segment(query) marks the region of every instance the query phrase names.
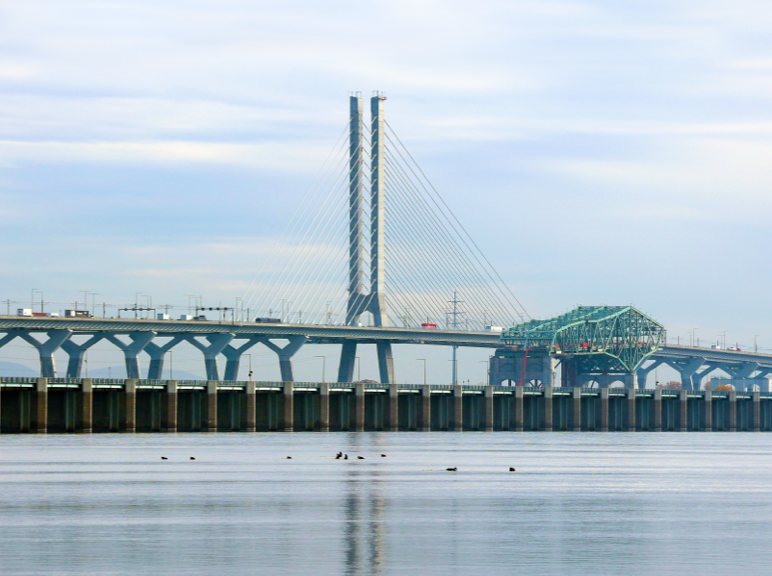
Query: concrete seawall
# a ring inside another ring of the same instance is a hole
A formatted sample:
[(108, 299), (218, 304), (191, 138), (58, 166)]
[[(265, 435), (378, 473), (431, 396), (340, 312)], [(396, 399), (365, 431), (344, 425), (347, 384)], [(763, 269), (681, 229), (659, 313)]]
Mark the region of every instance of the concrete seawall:
[(391, 384), (132, 380), (4, 377), (0, 381), (0, 432), (87, 432), (288, 431), (578, 431), (772, 431), (772, 393), (756, 393), (610, 388), (595, 389)]

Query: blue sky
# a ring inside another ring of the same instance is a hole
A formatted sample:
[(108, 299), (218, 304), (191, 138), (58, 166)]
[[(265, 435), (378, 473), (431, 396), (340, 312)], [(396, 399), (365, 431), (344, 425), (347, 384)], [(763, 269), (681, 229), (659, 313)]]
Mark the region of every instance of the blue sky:
[[(154, 303), (187, 304), (186, 294), (202, 295), (207, 303), (231, 303), (244, 293), (267, 249), (282, 230), (346, 121), (349, 90), (386, 91), (388, 120), (532, 316), (546, 317), (580, 304), (634, 304), (686, 339), (693, 327), (704, 343), (726, 330), (728, 341), (771, 349), (769, 254), (772, 168), (772, 9), (764, 2), (548, 2), (197, 2), (29, 2), (0, 4), (0, 224), (3, 230), (1, 299), (27, 300), (31, 288), (42, 289), (51, 308), (82, 297), (79, 290), (97, 291), (96, 301), (132, 303), (136, 292), (152, 295)], [(423, 350), (407, 352), (398, 379), (417, 379)], [(300, 377), (314, 377), (314, 355), (329, 353), (309, 349), (299, 361)], [(479, 381), (480, 359), (472, 352), (461, 377)], [(0, 351), (1, 359), (27, 362), (29, 350)], [(450, 353), (432, 350), (438, 367)]]

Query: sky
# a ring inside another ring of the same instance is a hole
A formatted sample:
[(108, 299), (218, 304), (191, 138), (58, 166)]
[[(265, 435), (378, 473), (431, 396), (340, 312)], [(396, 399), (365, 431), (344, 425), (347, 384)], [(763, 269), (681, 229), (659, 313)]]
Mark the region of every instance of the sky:
[[(187, 306), (187, 295), (201, 295), (206, 305), (231, 304), (244, 294), (267, 251), (286, 225), (347, 120), (349, 91), (386, 92), (388, 119), (441, 194), (532, 317), (547, 318), (580, 304), (632, 304), (664, 324), (671, 340), (713, 342), (726, 330), (726, 343), (771, 350), (769, 253), (772, 168), (772, 9), (761, 1), (534, 1), (242, 2), (164, 1), (66, 2), (0, 2), (0, 223), (2, 234), (0, 297), (12, 310), (29, 301), (32, 289), (41, 290), (50, 311), (95, 292), (92, 301), (126, 305), (144, 293), (156, 304)], [(431, 357), (430, 380), (440, 382), (449, 378), (448, 349), (407, 348), (397, 352), (397, 380), (422, 379), (422, 357)], [(322, 354), (331, 379), (337, 351), (334, 347), (305, 347), (297, 357), (297, 379), (319, 379)], [(458, 361), (461, 380), (481, 381), (487, 351), (466, 350)], [(0, 360), (35, 365), (33, 351), (18, 342), (0, 351)], [(120, 366), (121, 354), (106, 348), (92, 357), (93, 366)], [(179, 368), (201, 373), (199, 356), (180, 349)], [(260, 376), (279, 377), (271, 354), (262, 348)], [(373, 350), (362, 355), (362, 377), (376, 377)]]

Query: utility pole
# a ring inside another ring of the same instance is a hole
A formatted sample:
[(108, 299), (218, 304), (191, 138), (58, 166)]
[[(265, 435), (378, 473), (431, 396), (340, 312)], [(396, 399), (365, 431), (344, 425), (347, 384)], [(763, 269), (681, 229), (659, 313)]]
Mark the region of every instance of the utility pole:
[(417, 359), (418, 361), (422, 361), (423, 363), (423, 383), (425, 386), (427, 382), (426, 369), (426, 359)]
[(322, 358), (323, 362), (323, 364), (322, 383), (325, 383), (326, 371), (326, 357), (324, 356), (316, 356), (314, 357), (321, 358)]
[[(455, 289), (453, 295), (453, 301), (448, 301), (454, 305), (451, 314), (453, 318), (452, 326), (453, 330), (458, 330), (458, 316), (460, 313), (458, 310), (458, 304), (465, 302), (458, 300), (457, 293)], [(452, 347), (452, 383), (453, 385), (457, 384), (457, 345)]]

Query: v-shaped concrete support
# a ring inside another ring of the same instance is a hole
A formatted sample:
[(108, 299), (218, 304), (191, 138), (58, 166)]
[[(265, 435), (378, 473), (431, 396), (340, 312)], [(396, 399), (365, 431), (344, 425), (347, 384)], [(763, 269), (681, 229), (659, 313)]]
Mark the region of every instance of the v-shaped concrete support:
[(205, 345), (195, 339), (194, 335), (190, 335), (185, 338), (186, 340), (201, 351), (204, 355), (207, 381), (219, 381), (219, 376), (216, 358), (230, 343), (234, 339), (235, 335), (230, 333), (220, 333), (206, 336), (209, 346)]
[(45, 332), (48, 336), (48, 340), (42, 343), (33, 337), (29, 331), (21, 330), (17, 335), (38, 349), (41, 368), (41, 377), (46, 378), (56, 378), (56, 372), (54, 354), (61, 346), (72, 335), (72, 331), (68, 329), (58, 329)]
[(128, 379), (141, 379), (138, 357), (139, 355), (157, 334), (154, 332), (137, 331), (128, 335), (132, 342), (128, 345), (117, 339), (116, 335), (112, 334), (108, 334), (104, 337), (124, 352), (126, 369)]

